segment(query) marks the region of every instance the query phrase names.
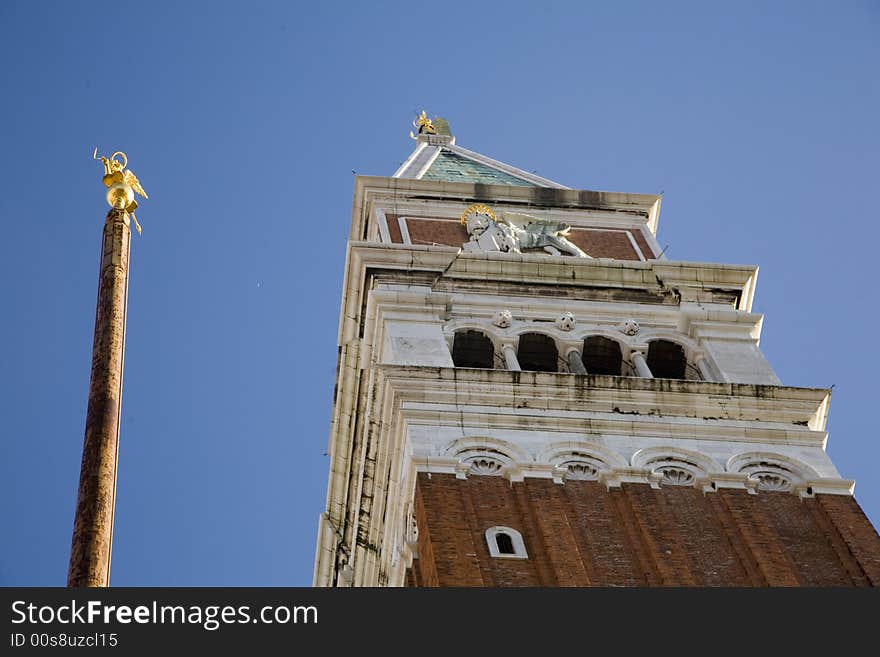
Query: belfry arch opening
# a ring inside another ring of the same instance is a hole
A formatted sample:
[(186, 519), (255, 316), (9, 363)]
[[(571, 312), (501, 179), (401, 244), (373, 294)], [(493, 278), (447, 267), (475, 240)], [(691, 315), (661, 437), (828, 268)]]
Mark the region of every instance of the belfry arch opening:
[(620, 344), (615, 340), (602, 336), (588, 336), (584, 341), (582, 355), (582, 360), (588, 374), (613, 375), (620, 376), (622, 369), (622, 355)]
[(517, 357), (521, 369), (527, 371), (558, 372), (558, 350), (554, 340), (549, 336), (538, 333), (527, 333), (520, 336)]
[(494, 347), (492, 341), (484, 333), (474, 330), (463, 330), (455, 333), (453, 342), (452, 357), (455, 367), (490, 369), (494, 368)]
[(649, 343), (647, 362), (648, 367), (655, 378), (684, 379), (686, 374), (687, 360), (684, 349), (680, 344), (667, 340), (659, 339)]

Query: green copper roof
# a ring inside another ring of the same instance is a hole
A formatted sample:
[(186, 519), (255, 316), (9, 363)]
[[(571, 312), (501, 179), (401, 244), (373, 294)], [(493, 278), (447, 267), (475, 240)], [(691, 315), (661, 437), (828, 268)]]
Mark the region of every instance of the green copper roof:
[(422, 180), (441, 180), (445, 181), (528, 186), (537, 186), (524, 180), (488, 166), (443, 149), (428, 169), (422, 176)]

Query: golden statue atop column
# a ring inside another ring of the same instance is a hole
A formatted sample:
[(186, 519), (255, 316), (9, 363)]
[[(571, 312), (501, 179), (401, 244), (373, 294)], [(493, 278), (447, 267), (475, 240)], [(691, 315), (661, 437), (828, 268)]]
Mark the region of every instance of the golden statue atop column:
[(135, 194), (148, 198), (135, 174), (127, 169), (128, 159), (124, 152), (116, 151), (109, 157), (99, 157), (96, 148), (92, 158), (102, 160), (105, 171), (102, 181), (107, 188), (106, 199), (110, 207), (103, 228), (88, 404), (79, 484), (67, 584), (72, 587), (109, 587), (119, 444), (131, 234), (130, 221), (141, 232), (133, 211), (138, 207)]
[(141, 234), (141, 228), (133, 212), (139, 207), (135, 197), (135, 193), (146, 199), (148, 197), (133, 171), (127, 169), (128, 159), (125, 153), (121, 151), (113, 152), (109, 158), (97, 155), (97, 147), (93, 154), (93, 159), (100, 159), (104, 165), (105, 171), (102, 181), (108, 189), (106, 198), (109, 205), (114, 208), (124, 210), (132, 215), (137, 231)]

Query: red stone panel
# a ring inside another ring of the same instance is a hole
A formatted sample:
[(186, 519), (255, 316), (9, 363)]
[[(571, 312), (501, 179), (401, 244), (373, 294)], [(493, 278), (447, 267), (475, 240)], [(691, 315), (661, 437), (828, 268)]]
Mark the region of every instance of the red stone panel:
[(598, 230), (573, 228), (566, 237), (593, 258), (610, 258), (624, 260), (640, 260), (625, 231), (621, 230)]
[(389, 235), (393, 243), (403, 243), (403, 240), (397, 215), (386, 214), (386, 221), (388, 225)]
[(641, 230), (634, 229), (630, 231), (634, 238), (646, 260), (655, 259), (657, 255), (649, 245)]
[(406, 222), (411, 241), (415, 245), (443, 245), (459, 247), (470, 239), (466, 229), (459, 221), (417, 219), (407, 218)]
[[(625, 230), (604, 230), (573, 228), (567, 238), (592, 257), (628, 260), (640, 260)], [(466, 229), (458, 220), (435, 218), (405, 218), (406, 224), (412, 244), (420, 245), (441, 245), (459, 247), (469, 240)], [(386, 215), (392, 242), (403, 243), (397, 215)], [(639, 230), (631, 231), (647, 259), (652, 257), (652, 253)], [(542, 249), (532, 249), (528, 252), (544, 253)]]

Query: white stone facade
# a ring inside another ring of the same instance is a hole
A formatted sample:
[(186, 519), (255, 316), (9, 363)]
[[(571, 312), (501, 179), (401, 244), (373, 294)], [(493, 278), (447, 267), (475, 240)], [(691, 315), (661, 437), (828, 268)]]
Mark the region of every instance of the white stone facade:
[[(657, 257), (655, 234), (660, 197), (555, 189), (542, 201), (537, 189), (396, 179), (358, 177), (343, 291), (339, 338), (340, 358), (330, 442), (331, 467), (326, 511), (321, 516), (316, 559), (315, 585), (402, 585), (416, 547), (412, 506), (416, 472), (479, 476), (548, 478), (561, 485), (572, 479), (597, 480), (610, 487), (633, 481), (654, 486), (694, 486), (708, 494), (722, 487), (741, 488), (758, 495), (770, 490), (808, 497), (817, 493), (852, 494), (853, 482), (841, 478), (825, 451), (829, 390), (783, 386), (758, 348), (763, 317), (751, 312), (758, 267), (676, 262)], [(392, 243), (385, 216), (455, 217), (476, 198), (503, 210), (533, 203), (528, 212), (564, 220), (574, 226), (623, 226), (643, 232), (655, 253), (643, 261), (526, 254), (467, 252), (455, 247)], [(516, 350), (523, 335), (533, 333), (549, 336), (559, 355), (556, 372), (520, 371)], [(622, 358), (620, 376), (582, 373), (581, 350), (589, 336), (601, 336), (617, 344)], [(493, 368), (454, 367), (453, 346), (457, 332), (479, 331), (491, 342)], [(682, 379), (655, 379), (646, 361), (651, 343), (659, 339), (682, 347), (687, 366)]]

